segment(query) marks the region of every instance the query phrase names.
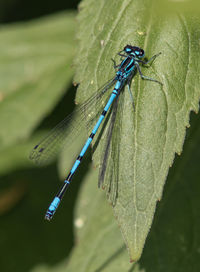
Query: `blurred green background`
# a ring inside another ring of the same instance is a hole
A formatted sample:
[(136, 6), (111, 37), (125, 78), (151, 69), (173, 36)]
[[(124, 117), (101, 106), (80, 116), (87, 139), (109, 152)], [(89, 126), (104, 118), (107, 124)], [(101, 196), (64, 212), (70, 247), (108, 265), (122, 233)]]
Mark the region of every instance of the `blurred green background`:
[[(75, 182), (70, 194), (62, 206), (56, 220), (50, 224), (44, 221), (44, 214), (48, 205), (62, 180), (59, 176), (56, 163), (44, 168), (38, 168), (29, 162), (28, 156), (30, 151), (39, 138), (50, 128), (54, 125), (73, 109), (73, 103), (76, 89), (72, 86), (73, 67), (72, 63), (74, 50), (75, 15), (77, 7), (79, 1), (69, 0), (46, 1), (2, 0), (0, 4), (0, 46), (1, 50), (0, 79), (1, 120), (0, 145), (0, 176), (0, 246), (1, 250), (0, 259), (0, 271), (4, 272), (13, 271), (29, 271), (38, 265), (43, 264), (47, 266), (52, 266), (67, 258), (73, 246), (74, 241), (73, 226), (73, 209), (80, 182)], [(64, 211), (65, 216), (61, 216)]]

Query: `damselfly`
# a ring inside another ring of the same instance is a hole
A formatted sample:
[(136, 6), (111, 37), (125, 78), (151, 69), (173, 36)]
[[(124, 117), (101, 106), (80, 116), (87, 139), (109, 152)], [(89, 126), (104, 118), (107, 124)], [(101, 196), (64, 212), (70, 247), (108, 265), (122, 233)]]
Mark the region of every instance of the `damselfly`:
[[(113, 60), (116, 73), (113, 79), (112, 79), (84, 103), (76, 110), (80, 112), (88, 108), (92, 108), (92, 105), (100, 100), (113, 84), (115, 85), (107, 101), (102, 109), (98, 119), (92, 130), (90, 135), (72, 167), (61, 188), (51, 203), (45, 215), (45, 219), (51, 220), (59, 205), (78, 167), (86, 152), (105, 117), (108, 111), (112, 109), (112, 121), (109, 128), (109, 134), (111, 134), (116, 113), (117, 103), (120, 94), (125, 85), (127, 84), (134, 108), (133, 97), (130, 88), (131, 80), (137, 70), (138, 71), (142, 79), (146, 79), (158, 83), (162, 85), (162, 83), (156, 80), (143, 75), (140, 68), (140, 64), (147, 64), (154, 60), (160, 53), (155, 55), (146, 62), (144, 58), (145, 53), (143, 49), (132, 45), (126, 45), (123, 50), (117, 54), (122, 58), (121, 64), (117, 65), (114, 60)], [(72, 125), (70, 134), (66, 128), (72, 116), (68, 116), (60, 123), (40, 142), (34, 147), (30, 155), (30, 158), (39, 163), (47, 160), (50, 154), (54, 153), (54, 144), (56, 140), (60, 141), (60, 148), (63, 141), (67, 136), (71, 135), (74, 129)], [(104, 180), (107, 157), (108, 157), (109, 139), (105, 149), (104, 160), (100, 171), (98, 187), (100, 187)]]

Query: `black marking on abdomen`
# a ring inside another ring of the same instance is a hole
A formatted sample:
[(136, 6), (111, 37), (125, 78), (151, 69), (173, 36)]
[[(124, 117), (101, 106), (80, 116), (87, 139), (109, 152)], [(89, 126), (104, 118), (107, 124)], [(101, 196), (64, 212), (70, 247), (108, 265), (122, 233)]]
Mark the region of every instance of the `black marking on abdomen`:
[(89, 138), (93, 139), (95, 135), (94, 133), (91, 133), (89, 137)]
[(107, 112), (108, 111), (104, 110), (103, 111), (101, 115), (105, 116)]
[(80, 156), (80, 154), (77, 158), (78, 161), (81, 161), (83, 157), (84, 156)]
[(67, 181), (71, 181), (71, 180), (73, 176), (75, 174), (70, 172), (66, 179)]

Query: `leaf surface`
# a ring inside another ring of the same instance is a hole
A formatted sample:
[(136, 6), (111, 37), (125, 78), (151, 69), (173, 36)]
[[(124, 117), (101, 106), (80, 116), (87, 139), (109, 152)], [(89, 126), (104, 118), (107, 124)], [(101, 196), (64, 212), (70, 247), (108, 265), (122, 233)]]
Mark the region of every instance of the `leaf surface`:
[[(105, 184), (108, 189), (111, 183), (111, 191), (108, 196), (113, 201), (113, 195), (117, 192), (116, 202), (113, 208), (132, 261), (137, 260), (141, 255), (146, 238), (152, 223), (157, 201), (162, 199), (163, 187), (170, 167), (173, 163), (175, 153), (181, 153), (184, 140), (186, 127), (189, 126), (189, 115), (191, 110), (197, 112), (199, 107), (200, 89), (199, 71), (200, 53), (199, 47), (200, 25), (199, 17), (186, 12), (176, 13), (162, 11), (160, 16), (155, 10), (154, 1), (103, 1), (98, 5), (90, 0), (82, 2), (79, 18), (79, 37), (81, 41), (79, 53), (76, 60), (77, 68), (76, 81), (80, 82), (77, 100), (83, 101), (105, 82), (114, 75), (113, 63), (109, 60), (115, 57), (116, 53), (122, 50), (126, 44), (132, 44), (143, 48), (149, 58), (157, 53), (162, 52), (149, 69), (142, 67), (142, 72), (147, 76), (157, 79), (163, 83), (163, 87), (156, 83), (142, 80), (137, 73), (132, 83), (132, 90), (135, 103), (135, 111), (133, 111), (132, 104), (126, 87), (120, 98), (120, 105), (113, 133), (105, 180)], [(96, 165), (100, 165), (106, 140), (106, 129), (104, 129), (100, 142), (93, 156)]]

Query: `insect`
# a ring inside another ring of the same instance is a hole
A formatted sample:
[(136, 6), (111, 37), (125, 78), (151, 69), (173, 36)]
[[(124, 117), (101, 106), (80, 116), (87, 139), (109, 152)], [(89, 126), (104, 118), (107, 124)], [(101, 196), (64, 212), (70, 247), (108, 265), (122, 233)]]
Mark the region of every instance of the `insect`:
[[(95, 101), (99, 101), (110, 88), (110, 87), (114, 85), (114, 87), (103, 109), (100, 115), (81, 151), (74, 163), (60, 190), (58, 192), (51, 203), (45, 215), (45, 219), (50, 221), (55, 213), (65, 193), (71, 182), (73, 177), (94, 137), (108, 112), (112, 107), (112, 111), (115, 112), (118, 98), (120, 93), (126, 84), (127, 84), (131, 99), (134, 107), (133, 97), (130, 90), (130, 86), (131, 80), (134, 75), (136, 71), (138, 71), (142, 79), (150, 80), (151, 81), (156, 82), (162, 85), (162, 83), (156, 80), (143, 75), (140, 68), (140, 64), (147, 64), (153, 61), (153, 60), (162, 53), (157, 54), (152, 57), (147, 61), (144, 60), (145, 53), (143, 49), (135, 46), (130, 45), (126, 45), (123, 50), (118, 53), (118, 54), (122, 59), (120, 64), (116, 65), (115, 61), (112, 59), (114, 63), (114, 67), (116, 71), (115, 77), (106, 83), (103, 88), (99, 90), (81, 106), (79, 107), (78, 111), (82, 111), (87, 108), (91, 108), (94, 102)], [(71, 116), (67, 117), (52, 130), (43, 140), (34, 147), (30, 155), (30, 158), (35, 161), (42, 161), (48, 158), (48, 154), (53, 152), (55, 139), (58, 138), (62, 140), (68, 136), (65, 132), (65, 128), (71, 119)], [(107, 152), (105, 152), (102, 170), (101, 171), (99, 181), (99, 188), (103, 181), (105, 173), (106, 163), (108, 155)], [(111, 133), (113, 127), (112, 122), (109, 130)], [(113, 117), (115, 114), (111, 116), (114, 122), (115, 118)], [(108, 140), (107, 149), (109, 146), (109, 142)]]

